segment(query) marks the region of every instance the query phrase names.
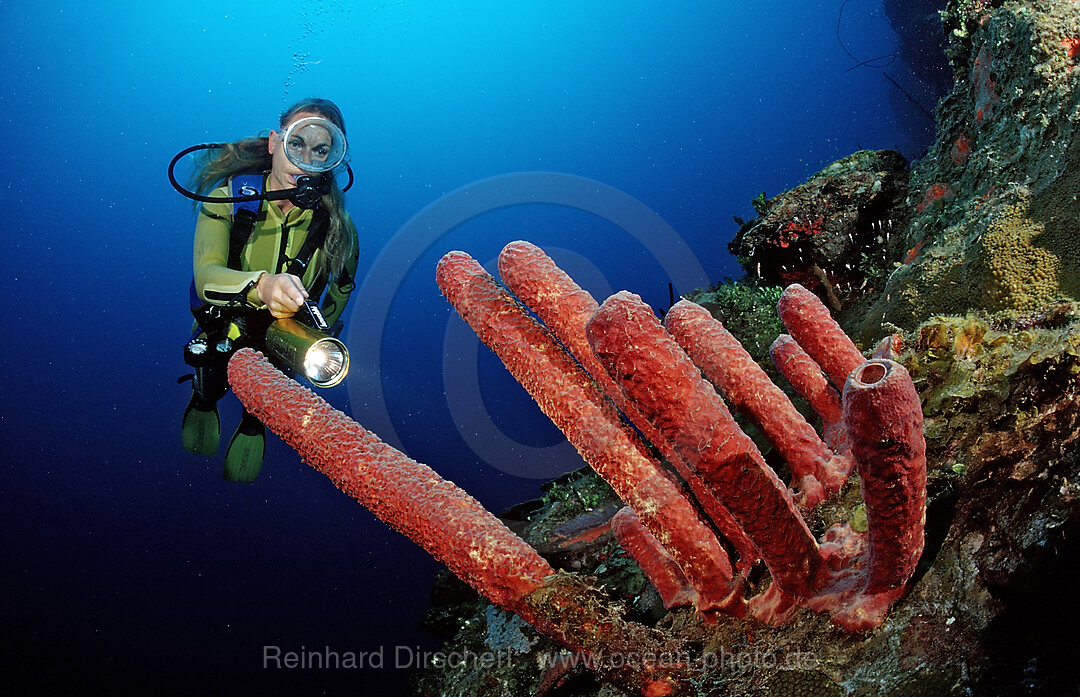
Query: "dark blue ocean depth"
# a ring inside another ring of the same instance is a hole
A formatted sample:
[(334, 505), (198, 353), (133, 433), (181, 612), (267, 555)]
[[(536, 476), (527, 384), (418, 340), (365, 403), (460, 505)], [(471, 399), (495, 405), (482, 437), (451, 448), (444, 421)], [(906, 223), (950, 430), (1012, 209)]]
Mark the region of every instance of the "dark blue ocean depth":
[[(0, 153), (7, 272), (0, 276), (8, 307), (2, 378), (0, 505), (4, 563), (0, 596), (3, 674), (63, 694), (404, 694), (412, 657), (439, 644), (419, 628), (437, 563), (378, 521), (271, 436), (261, 477), (249, 486), (221, 481), (221, 462), (181, 452), (179, 425), (189, 395), (181, 349), (188, 337), (193, 207), (170, 188), (164, 170), (173, 153), (192, 143), (232, 140), (274, 127), (281, 109), (304, 96), (328, 96), (344, 109), (356, 181), (346, 200), (361, 235), (360, 283), (345, 317), (354, 370), (347, 383), (323, 393), (329, 400), (497, 511), (537, 496), (544, 478), (581, 467), (581, 461), (486, 349), (479, 347), (434, 286), (434, 264), (447, 250), (462, 249), (489, 265), (505, 242), (523, 237), (545, 247), (597, 296), (625, 287), (666, 308), (669, 281), (678, 293), (741, 272), (725, 248), (758, 193), (774, 195), (859, 148), (897, 148), (911, 159), (924, 151), (931, 135), (927, 118), (885, 75), (932, 112), (935, 96), (907, 65), (886, 60), (853, 69), (857, 60), (893, 55), (898, 43), (878, 0), (846, 2), (837, 37), (839, 2), (307, 2), (67, 2), (15, 0), (0, 4), (3, 144)], [(265, 665), (268, 654), (303, 650), (382, 654), (381, 666), (336, 670)], [(222, 401), (223, 445), (237, 422), (240, 409), (232, 395)]]

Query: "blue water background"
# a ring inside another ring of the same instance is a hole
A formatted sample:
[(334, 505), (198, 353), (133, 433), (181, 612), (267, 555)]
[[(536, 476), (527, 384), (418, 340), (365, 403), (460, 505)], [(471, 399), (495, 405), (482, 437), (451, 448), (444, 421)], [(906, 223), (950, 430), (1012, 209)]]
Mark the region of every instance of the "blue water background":
[[(345, 112), (356, 179), (347, 204), (361, 234), (361, 279), (409, 219), (451, 192), (485, 179), (521, 172), (555, 172), (595, 180), (641, 203), (669, 224), (712, 281), (741, 273), (725, 248), (758, 193), (776, 194), (856, 149), (891, 147), (915, 157), (927, 146), (926, 118), (873, 68), (855, 69), (836, 41), (838, 2), (324, 2), (4, 3), (0, 5), (3, 145), (0, 150), (7, 270), (0, 279), (9, 323), (2, 374), (0, 501), (4, 563), (1, 598), (5, 673), (45, 686), (108, 694), (402, 694), (408, 671), (393, 664), (439, 643), (418, 629), (437, 563), (340, 492), (272, 436), (258, 483), (231, 485), (220, 480), (220, 462), (181, 452), (178, 427), (189, 393), (180, 349), (188, 336), (193, 208), (169, 187), (164, 168), (175, 152), (191, 143), (236, 139), (272, 127), (283, 106), (308, 95), (332, 97)], [(353, 366), (384, 389), (384, 405), (366, 405), (346, 385), (321, 393), (345, 411), (386, 410), (402, 448), (498, 511), (538, 495), (541, 479), (514, 474), (517, 463), (486, 463), (466, 444), (448, 410), (443, 365), (447, 327), (458, 321), (434, 284), (434, 262), (449, 249), (463, 249), (487, 264), (508, 240), (526, 238), (577, 260), (591, 288), (632, 289), (655, 307), (667, 306), (669, 276), (636, 237), (599, 216), (566, 206), (539, 204), (500, 208), (465, 221), (418, 250), (388, 293), (383, 321), (361, 330), (379, 333), (381, 364)], [(481, 349), (477, 371), (488, 417), (522, 446), (522, 461), (561, 438), (490, 354)], [(333, 671), (263, 669), (263, 646), (383, 653), (383, 669)], [(853, 0), (846, 6), (842, 33), (851, 52), (868, 58), (895, 51), (895, 39), (876, 0)], [(224, 444), (239, 416), (232, 396), (222, 402)], [(890, 73), (916, 91), (918, 81), (896, 65)]]

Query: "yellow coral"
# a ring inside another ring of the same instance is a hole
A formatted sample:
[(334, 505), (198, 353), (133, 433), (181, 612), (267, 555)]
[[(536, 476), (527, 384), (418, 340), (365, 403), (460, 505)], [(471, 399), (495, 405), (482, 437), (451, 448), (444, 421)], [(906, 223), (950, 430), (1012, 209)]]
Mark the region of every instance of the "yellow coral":
[[(1073, 147), (1070, 160), (1078, 166), (1070, 166), (1062, 176), (1036, 194), (1021, 194), (1018, 200), (1001, 208), (978, 236), (970, 232), (977, 223), (973, 215), (967, 222), (947, 228), (931, 246), (924, 247), (918, 260), (900, 267), (890, 278), (885, 294), (860, 325), (857, 333), (864, 338), (880, 334), (881, 320), (909, 327), (936, 313), (959, 315), (982, 310), (999, 319), (1010, 320), (1043, 310), (1057, 301), (1080, 300), (1080, 144)], [(970, 354), (974, 346), (958, 346), (953, 350)]]
[(1065, 174), (1031, 199), (1018, 202), (1005, 208), (990, 224), (981, 241), (977, 262), (983, 275), (974, 281), (985, 281), (987, 309), (1011, 316), (1036, 310), (1058, 299), (1080, 299), (1080, 236), (1078, 232), (1080, 216), (1080, 169), (1071, 166)]
[(980, 241), (974, 273), (974, 287), (983, 289), (986, 294), (982, 308), (1008, 316), (1036, 310), (1061, 296), (1062, 251), (1047, 232), (1045, 225), (1032, 219), (1029, 214), (1029, 206), (1022, 202), (1006, 207), (998, 217), (991, 222)]

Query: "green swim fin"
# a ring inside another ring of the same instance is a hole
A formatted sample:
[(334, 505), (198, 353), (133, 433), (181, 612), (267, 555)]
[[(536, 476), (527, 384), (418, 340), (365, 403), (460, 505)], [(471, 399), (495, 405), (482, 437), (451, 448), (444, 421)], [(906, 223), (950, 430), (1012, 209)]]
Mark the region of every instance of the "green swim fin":
[(220, 427), (219, 416), (215, 404), (207, 403), (194, 392), (184, 413), (182, 424), (182, 446), (184, 450), (191, 453), (212, 456), (216, 454), (219, 446), (220, 434)]
[(225, 458), (223, 477), (226, 481), (243, 482), (253, 482), (260, 472), (265, 448), (265, 431), (262, 423), (245, 411), (228, 447)]

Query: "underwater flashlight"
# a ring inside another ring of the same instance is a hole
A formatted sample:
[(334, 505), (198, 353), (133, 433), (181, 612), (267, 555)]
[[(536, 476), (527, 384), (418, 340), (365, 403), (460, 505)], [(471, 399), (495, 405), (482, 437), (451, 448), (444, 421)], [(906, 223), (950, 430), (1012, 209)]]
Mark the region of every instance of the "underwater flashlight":
[[(349, 365), (348, 350), (341, 341), (291, 318), (272, 321), (266, 332), (265, 343), (267, 350), (275, 359), (301, 373), (317, 387), (326, 388), (339, 384), (347, 376)], [(311, 311), (313, 304), (309, 302), (307, 308)], [(323, 319), (319, 312), (316, 321)], [(318, 313), (317, 305), (313, 310)]]

